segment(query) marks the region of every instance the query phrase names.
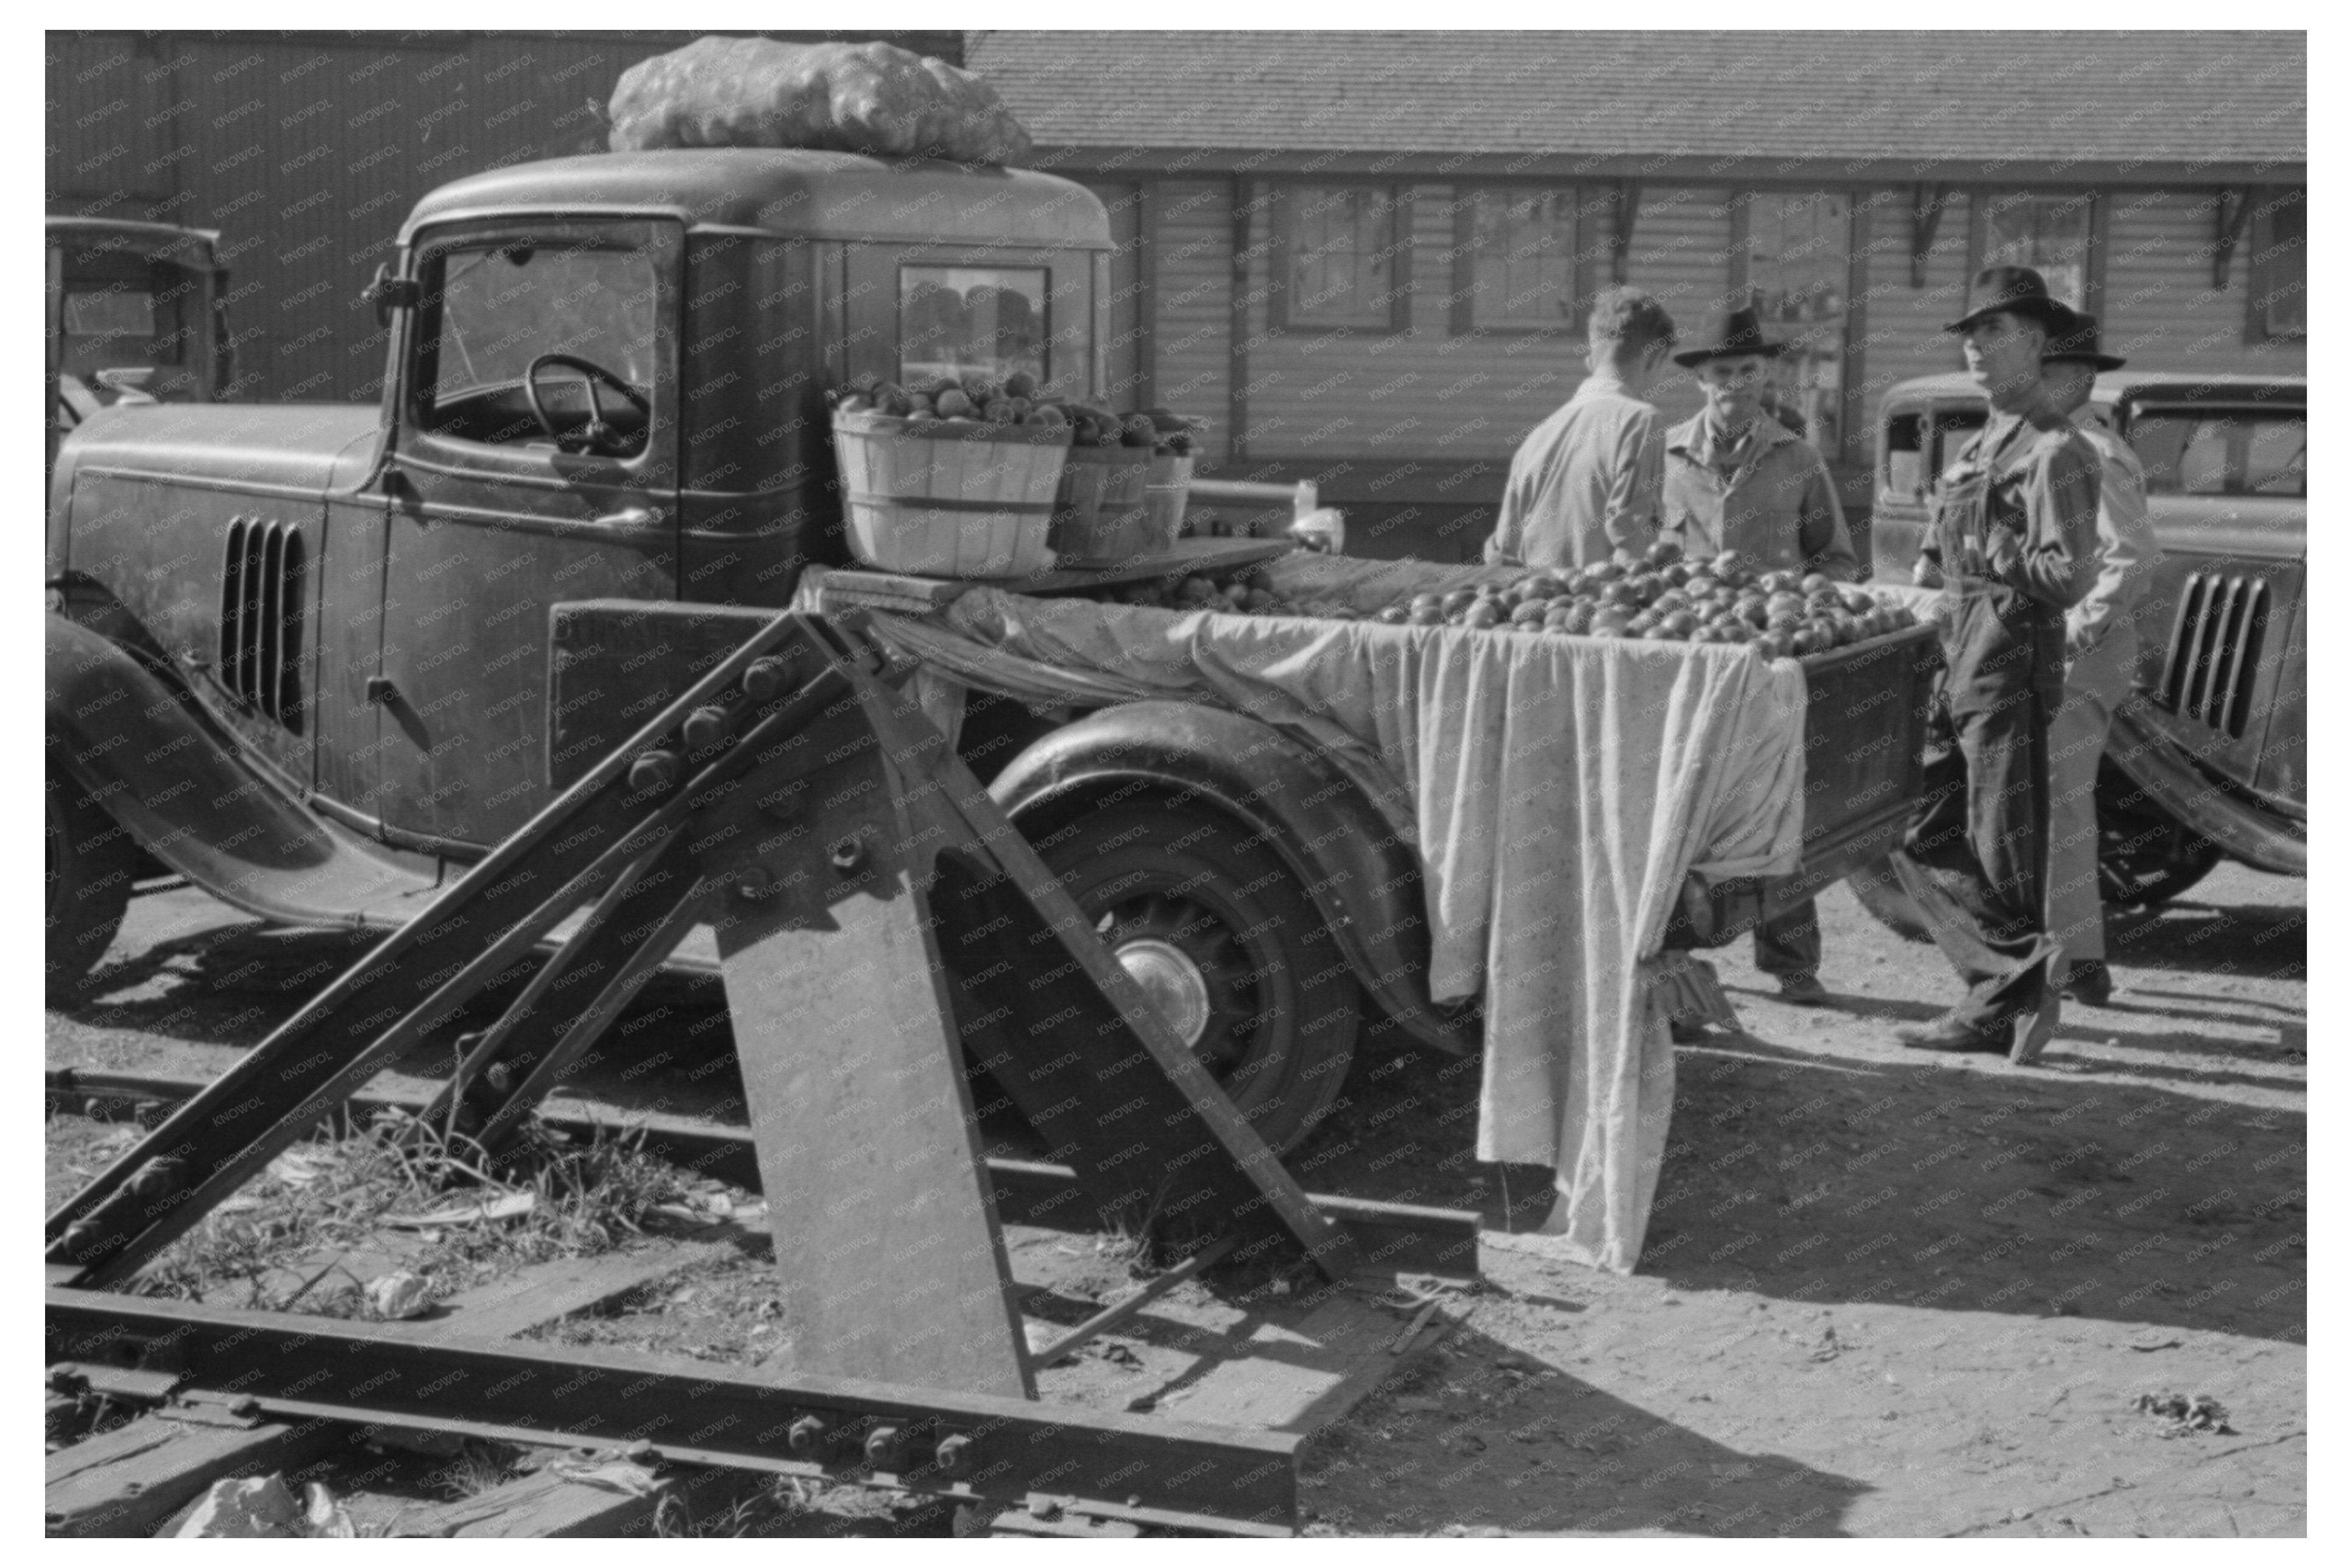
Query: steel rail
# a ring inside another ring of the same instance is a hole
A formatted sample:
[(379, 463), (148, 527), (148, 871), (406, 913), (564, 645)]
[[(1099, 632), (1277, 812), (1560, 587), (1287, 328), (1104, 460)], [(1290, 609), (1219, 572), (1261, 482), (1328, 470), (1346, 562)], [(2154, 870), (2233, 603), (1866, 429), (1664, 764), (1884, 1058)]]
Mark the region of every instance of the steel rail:
[(253, 1403), (259, 1415), (423, 1427), (573, 1447), (646, 1443), (654, 1456), (677, 1462), (798, 1475), (1018, 1506), (1037, 1494), (1062, 1500), (1074, 1511), (1228, 1533), (1289, 1533), (1296, 1528), (1298, 1436), (1224, 1428), (1001, 1397), (813, 1374), (733, 1372), (681, 1358), (504, 1342), (424, 1341), (360, 1325), (52, 1286), (46, 1294), (46, 1362), (135, 1366), (175, 1374), (179, 1394), (216, 1393)]

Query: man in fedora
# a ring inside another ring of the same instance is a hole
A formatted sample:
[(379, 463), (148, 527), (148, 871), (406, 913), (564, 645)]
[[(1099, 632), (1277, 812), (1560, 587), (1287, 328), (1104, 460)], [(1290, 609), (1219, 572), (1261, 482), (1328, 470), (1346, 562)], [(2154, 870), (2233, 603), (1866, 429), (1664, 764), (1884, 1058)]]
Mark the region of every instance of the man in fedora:
[(2042, 381), (2043, 354), (2072, 328), (2074, 316), (2031, 268), (1992, 267), (1976, 276), (1969, 311), (1945, 330), (1960, 336), (1967, 368), (1991, 404), (1989, 420), (1937, 480), (1933, 521), (1914, 577), (1944, 592), (1936, 608), (1946, 660), (1929, 710), (1923, 795), (1893, 865), (1969, 990), (1958, 1005), (1933, 1022), (1895, 1031), (1905, 1046), (1927, 1050), (2005, 1052), (2015, 1064), (2035, 1060), (2057, 1021), (2059, 945), (2045, 930), (2050, 794), (2049, 723), (2063, 695), (2065, 614), (2089, 592), (2097, 572), (2098, 457), (2052, 401)]
[(2136, 617), (2161, 556), (2148, 515), (2143, 469), (2131, 447), (2105, 426), (2087, 405), (2097, 373), (2123, 368), (2124, 358), (2102, 352), (2096, 318), (2077, 312), (2044, 356), (2042, 382), (2054, 409), (2069, 417), (2100, 458), (2096, 578), (2087, 595), (2065, 614), (2065, 691), (2051, 728), (2053, 822), (2047, 896), (2049, 931), (2062, 945), (2065, 992), (2086, 1005), (2105, 1005), (2112, 985), (2105, 958), (2095, 786), (2112, 715), (2131, 690), (2139, 650)]
[[(1745, 306), (1714, 314), (1694, 345), (1673, 355), (1675, 363), (1693, 371), (1706, 401), (1701, 413), (1668, 430), (1664, 441), (1664, 537), (1678, 541), (1686, 557), (1701, 561), (1732, 551), (1751, 573), (1790, 569), (1822, 573), (1842, 584), (1857, 578), (1856, 560), (1828, 467), (1819, 451), (1765, 412), (1762, 402), (1785, 344), (1769, 340), (1756, 310)], [(1820, 982), (1821, 936), (1811, 899), (1757, 927), (1754, 956), (1759, 971), (1775, 976), (1782, 1000), (1815, 1006), (1827, 1005), (1830, 994)]]
[(1660, 373), (1675, 339), (1675, 322), (1657, 299), (1630, 287), (1604, 290), (1590, 312), (1587, 326), (1587, 376), (1569, 400), (1527, 437), (1512, 459), (1497, 523), (1483, 552), (1486, 563), (1553, 568), (1583, 566), (1608, 560), (1616, 549), (1640, 552), (1654, 541), (1658, 526), (1661, 451), (1656, 408), (1643, 395)]

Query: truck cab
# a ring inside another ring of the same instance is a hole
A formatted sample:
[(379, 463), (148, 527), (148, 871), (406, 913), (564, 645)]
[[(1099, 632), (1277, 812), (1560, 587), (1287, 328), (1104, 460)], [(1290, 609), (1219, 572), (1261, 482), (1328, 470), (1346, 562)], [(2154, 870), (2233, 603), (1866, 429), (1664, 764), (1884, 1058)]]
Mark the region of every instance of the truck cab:
[[(439, 188), (418, 204), (371, 288), (376, 333), (349, 346), (384, 363), (380, 404), (117, 407), (90, 419), (58, 453), (50, 505), (48, 918), (51, 992), (72, 991), (106, 947), (145, 856), (250, 912), (289, 922), (395, 926), (545, 805), (581, 760), (561, 755), (559, 605), (621, 600), (784, 608), (808, 566), (848, 564), (825, 393), (867, 373), (908, 382), (1026, 371), (1045, 391), (1081, 400), (1108, 389), (1111, 237), (1102, 203), (1076, 184), (1037, 173), (796, 150), (727, 148), (597, 155), (508, 166)], [(1381, 810), (1307, 746), (1240, 715), (1137, 704), (1045, 712), (974, 693), (961, 728), (963, 754), (1271, 1144), (1295, 1143), (1337, 1096), (1367, 994), (1414, 1040), (1475, 1049), (1475, 1012), (1430, 1004), (1417, 865)], [(625, 688), (567, 695), (630, 720), (661, 706), (621, 672)], [(1136, 812), (1166, 802), (1139, 837)]]
[[(2135, 694), (2116, 715), (2100, 781), (2103, 882), (2110, 903), (2143, 907), (2183, 893), (2224, 857), (2279, 874), (2304, 874), (2306, 823), (2305, 598), (2306, 548), (2306, 388), (2303, 377), (2129, 371), (2104, 373), (2095, 380), (2089, 413), (2128, 442), (2145, 469), (2150, 520), (2164, 557), (2138, 614), (2139, 656)], [(1964, 374), (1905, 381), (1884, 397), (1878, 426), (1872, 544), (1874, 573), (1882, 582), (1907, 582), (1928, 523), (1935, 480), (1987, 417), (1983, 396)]]
[(47, 459), (53, 464), (59, 441), (80, 423), (120, 401), (211, 402), (221, 396), (234, 377), (226, 298), (226, 271), (217, 258), (218, 232), (137, 220), (51, 216), (46, 219), (45, 343)]

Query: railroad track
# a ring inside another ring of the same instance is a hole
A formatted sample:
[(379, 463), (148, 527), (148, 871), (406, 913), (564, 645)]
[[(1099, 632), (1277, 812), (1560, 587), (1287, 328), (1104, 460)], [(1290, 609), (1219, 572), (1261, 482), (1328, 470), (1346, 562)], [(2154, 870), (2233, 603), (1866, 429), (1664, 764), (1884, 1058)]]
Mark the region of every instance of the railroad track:
[[(646, 1534), (785, 1478), (896, 1491), (954, 1513), (965, 1532), (1095, 1537), (1138, 1534), (1288, 1535), (1295, 1524), (1298, 1431), (1244, 1430), (849, 1379), (728, 1372), (703, 1362), (544, 1345), (515, 1337), (723, 1253), (725, 1244), (697, 1237), (589, 1261), (545, 1265), (452, 1300), (431, 1322), (355, 1322), (51, 1287), (46, 1299), (50, 1421), (80, 1437), (50, 1455), (47, 1525), (53, 1535), (152, 1534), (224, 1478), (382, 1468), (381, 1448), (451, 1455), (467, 1439), (510, 1445), (535, 1458), (524, 1473), (459, 1502), (412, 1508), (394, 1522), (399, 1534), (488, 1536)], [(1465, 1276), (1475, 1267), (1475, 1217), (1466, 1214), (1324, 1195), (1314, 1200), (1379, 1268)], [(760, 1177), (750, 1131), (551, 1099), (540, 1110), (548, 1126), (582, 1138), (628, 1131), (662, 1158), (756, 1190)], [(1402, 1367), (1391, 1321), (1336, 1287), (1318, 1310), (1337, 1359), (1300, 1396), (1326, 1422)], [(45, 1075), (50, 1110), (153, 1122), (207, 1086), (199, 1077), (65, 1069)], [(996, 1159), (988, 1163), (1005, 1220), (1042, 1225), (1088, 1212), (1073, 1173), (1049, 1163)], [(327, 1121), (352, 1126), (383, 1110), (422, 1110), (425, 1097), (370, 1092), (348, 1100)], [(1083, 1325), (1041, 1360), (1147, 1309), (1147, 1292)], [(1234, 1377), (1264, 1384), (1265, 1373), (1236, 1361)], [(91, 1434), (92, 1416), (136, 1418)]]

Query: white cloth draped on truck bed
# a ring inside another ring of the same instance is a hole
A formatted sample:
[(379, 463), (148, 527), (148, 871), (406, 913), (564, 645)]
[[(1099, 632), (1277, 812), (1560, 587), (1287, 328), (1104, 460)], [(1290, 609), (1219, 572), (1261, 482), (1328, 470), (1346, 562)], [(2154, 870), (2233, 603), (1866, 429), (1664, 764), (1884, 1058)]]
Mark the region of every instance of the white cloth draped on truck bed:
[[(941, 679), (1045, 704), (1092, 705), (1142, 699), (1202, 700), (1245, 712), (1329, 748), (1358, 779), (1392, 781), (1385, 805), (1420, 847), (1433, 951), (1430, 994), (1442, 1004), (1483, 994), (1486, 1035), (1477, 1158), (1554, 1165), (1568, 1204), (1566, 1256), (1622, 1272), (1638, 1260), (1674, 1099), (1674, 1066), (1661, 993), (1660, 943), (1686, 872), (1718, 878), (1792, 872), (1801, 837), (1805, 683), (1794, 661), (1766, 662), (1740, 645), (1667, 645), (1286, 616), (1249, 616), (1031, 597), (978, 585), (928, 617), (874, 614), (878, 634)], [(1514, 573), (1299, 555), (1271, 563), (1265, 581), (1292, 602), (1374, 609), (1405, 587), (1446, 586)], [(803, 608), (822, 604), (824, 573), (812, 570), (801, 591)], [(925, 707), (952, 722), (938, 698), (955, 694), (935, 682)]]

